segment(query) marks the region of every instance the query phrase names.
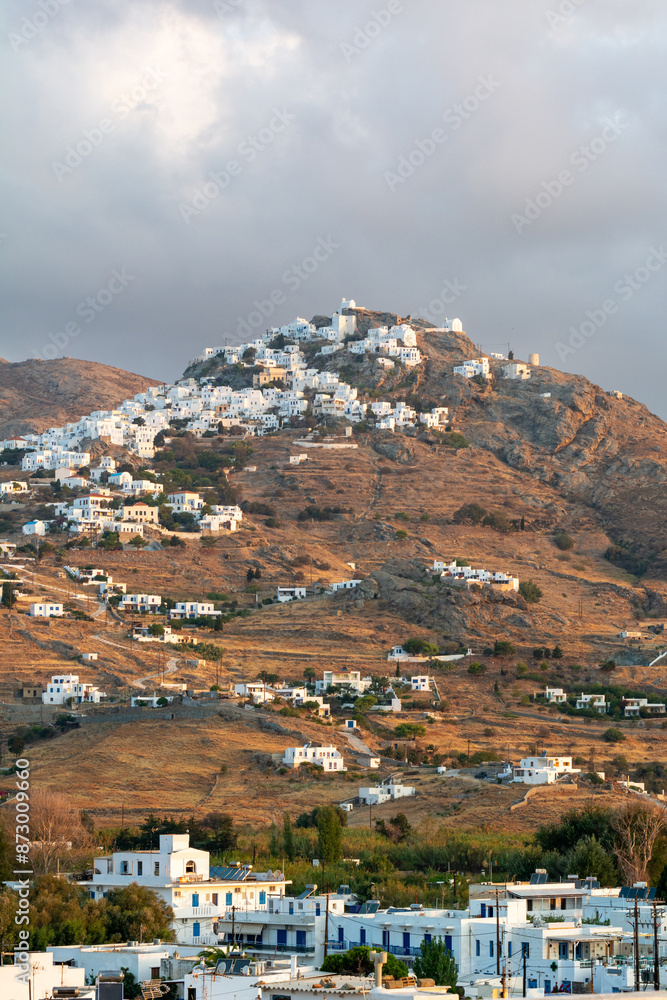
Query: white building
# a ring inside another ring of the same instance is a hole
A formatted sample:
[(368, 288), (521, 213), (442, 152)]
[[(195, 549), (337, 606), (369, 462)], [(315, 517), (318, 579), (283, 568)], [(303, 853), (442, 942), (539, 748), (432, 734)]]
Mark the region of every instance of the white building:
[(577, 699), (575, 706), (577, 710), (584, 709), (589, 709), (604, 714), (607, 710), (607, 705), (604, 694), (586, 694), (582, 693)]
[(572, 756), (563, 757), (549, 756), (545, 753), (540, 756), (521, 759), (518, 767), (513, 768), (513, 782), (535, 785), (548, 784), (554, 783), (565, 774), (580, 774), (580, 769), (572, 767)]
[(306, 597), (306, 587), (293, 586), (295, 587), (277, 587), (277, 600), (282, 603), (297, 599), (302, 599)]
[(624, 716), (627, 718), (640, 716), (642, 712), (652, 715), (661, 715), (665, 714), (666, 708), (665, 703), (658, 703), (650, 702), (645, 698), (628, 698), (623, 700)]
[(513, 362), (503, 366), (503, 374), (504, 378), (512, 380), (528, 380), (531, 376), (531, 370), (526, 364), (518, 362)]
[(350, 590), (356, 588), (363, 581), (360, 579), (354, 579), (350, 580), (343, 580), (330, 584), (330, 589), (334, 592), (341, 590)]
[(316, 746), (308, 743), (301, 747), (292, 747), (286, 748), (282, 762), (287, 767), (296, 768), (305, 763), (312, 763), (322, 767), (325, 771), (338, 772), (347, 770), (342, 756), (335, 746)]
[(218, 936), (213, 926), (235, 907), (239, 910), (256, 910), (263, 914), (276, 905), (284, 895), (286, 882), (281, 872), (253, 873), (251, 865), (235, 865), (210, 870), (209, 853), (189, 847), (189, 834), (159, 835), (159, 850), (115, 852), (111, 855), (95, 858), (93, 879), (83, 883), (93, 899), (103, 898), (112, 889), (124, 887), (134, 882), (156, 891), (174, 910), (173, 925), (178, 943), (204, 946), (218, 944)]
[(489, 360), (487, 356), (482, 358), (472, 359), (463, 363), (462, 365), (454, 367), (453, 372), (468, 379), (473, 377), (478, 376), (488, 379), (490, 375)]
[(348, 690), (358, 695), (363, 694), (370, 686), (373, 678), (369, 677), (362, 678), (360, 672), (361, 671), (349, 670), (345, 667), (338, 671), (324, 671), (322, 680), (317, 680), (315, 685), (316, 691), (320, 693), (328, 691), (331, 688), (340, 688)]
[(33, 535), (44, 536), (46, 532), (46, 524), (48, 523), (41, 520), (33, 520), (23, 525), (22, 532), (25, 535)]
[(63, 603), (52, 603), (46, 602), (44, 603), (31, 603), (30, 608), (30, 616), (35, 617), (59, 617), (63, 615), (64, 612)]
[(145, 611), (151, 613), (157, 613), (162, 603), (162, 599), (160, 595), (137, 594), (124, 594), (121, 598), (119, 606), (122, 611), (140, 612)]
[(172, 619), (194, 619), (202, 617), (220, 617), (223, 612), (215, 610), (215, 605), (211, 602), (177, 602), (174, 609), (169, 610), (169, 617)]
[(567, 696), (562, 688), (551, 688), (547, 686), (545, 689), (544, 694), (545, 699), (550, 703), (561, 704), (567, 702)]
[(11, 494), (20, 494), (28, 492), (28, 486), (27, 482), (14, 480), (8, 481), (0, 484), (0, 494), (4, 495)]
[(70, 996), (75, 996), (83, 1000), (95, 1000), (96, 990), (94, 986), (86, 986), (86, 973), (84, 968), (72, 968), (60, 965), (54, 965), (54, 955), (43, 952), (25, 952), (25, 963), (0, 966), (0, 995), (7, 1000), (36, 1000), (36, 998), (58, 996), (53, 991), (57, 988), (62, 988), (61, 996), (66, 996), (65, 989), (71, 989)]
[(78, 674), (62, 674), (52, 676), (51, 680), (47, 685), (46, 691), (41, 695), (43, 704), (63, 705), (70, 701), (74, 704), (90, 703), (99, 704), (105, 694), (92, 684), (80, 682)]
[(360, 787), (358, 795), (362, 804), (367, 805), (379, 805), (389, 801), (393, 801), (402, 798), (415, 796), (416, 790), (414, 787), (391, 783), (384, 783), (378, 786), (368, 787)]

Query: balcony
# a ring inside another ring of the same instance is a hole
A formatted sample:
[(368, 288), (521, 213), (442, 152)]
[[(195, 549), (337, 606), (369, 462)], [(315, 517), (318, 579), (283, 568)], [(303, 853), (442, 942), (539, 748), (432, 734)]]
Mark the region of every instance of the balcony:
[[(315, 950), (315, 945), (300, 945), (278, 944), (266, 942), (259, 942), (251, 943), (245, 942), (236, 942), (244, 951), (253, 952), (274, 952), (282, 954), (289, 954), (304, 955), (313, 954)], [(220, 936), (217, 943), (222, 946), (228, 945), (229, 943), (224, 936)]]
[(187, 919), (210, 918), (217, 915), (217, 908), (208, 904), (203, 906), (173, 906), (174, 919)]

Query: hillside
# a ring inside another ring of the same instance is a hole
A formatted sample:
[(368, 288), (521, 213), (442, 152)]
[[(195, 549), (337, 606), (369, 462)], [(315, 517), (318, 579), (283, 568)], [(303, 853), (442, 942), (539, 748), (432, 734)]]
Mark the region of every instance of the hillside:
[(160, 382), (104, 364), (71, 358), (61, 358), (53, 360), (32, 360), (0, 364), (0, 439), (31, 432), (39, 433), (52, 426), (60, 426), (98, 409), (112, 408), (124, 400)]

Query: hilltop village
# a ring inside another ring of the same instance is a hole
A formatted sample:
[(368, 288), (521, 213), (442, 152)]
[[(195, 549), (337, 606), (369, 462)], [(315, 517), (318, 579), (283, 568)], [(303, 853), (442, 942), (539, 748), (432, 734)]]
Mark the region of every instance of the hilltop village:
[[(658, 903), (667, 881), (667, 838), (664, 827), (665, 589), (632, 549), (606, 534), (578, 469), (566, 479), (529, 465), (530, 452), (519, 442), (502, 455), (480, 417), (501, 395), (518, 414), (530, 402), (533, 426), (564, 425), (563, 375), (507, 353), (471, 350), (459, 318), (434, 326), (423, 320), (370, 312), (345, 299), (331, 316), (296, 320), (238, 346), (206, 347), (174, 384), (151, 386), (113, 407), (0, 441), (0, 635), (7, 655), (0, 695), (2, 813), (11, 815), (21, 774), (31, 772), (52, 798), (36, 799), (30, 849), (38, 893), (31, 946), (39, 987), (80, 991), (97, 977), (151, 995), (207, 1000), (298, 997), (312, 992), (415, 998), (449, 988), (471, 997), (631, 991), (661, 975), (667, 917)], [(636, 405), (596, 388), (597, 405)], [(6, 868), (6, 894), (20, 892), (15, 872)], [(637, 822), (646, 831), (641, 851), (635, 838)], [(67, 891), (67, 908), (50, 896)], [(1, 989), (11, 981), (0, 965)]]

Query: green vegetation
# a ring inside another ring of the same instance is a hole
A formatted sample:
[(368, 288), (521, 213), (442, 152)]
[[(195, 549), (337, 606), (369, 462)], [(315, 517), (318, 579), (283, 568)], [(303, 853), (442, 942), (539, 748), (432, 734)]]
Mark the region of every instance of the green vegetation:
[(619, 729), (614, 727), (610, 727), (603, 733), (603, 739), (607, 742), (614, 743), (623, 742), (626, 738), (623, 732)]
[(554, 536), (554, 543), (559, 550), (564, 551), (569, 551), (574, 547), (575, 543), (573, 538), (565, 532), (561, 531)]
[[(342, 954), (330, 954), (324, 960), (321, 967), (322, 971), (338, 975), (368, 976), (374, 971), (374, 964), (370, 957), (370, 948), (366, 946), (357, 946)], [(383, 966), (383, 974), (398, 979), (408, 975), (408, 967), (389, 951), (386, 962)]]
[(432, 978), (438, 986), (449, 985), (452, 991), (456, 987), (458, 979), (458, 968), (449, 950), (441, 938), (421, 942), (420, 948), (421, 954), (415, 958), (413, 969), (418, 978)]
[(519, 592), (524, 599), (529, 604), (539, 603), (543, 595), (541, 590), (538, 585), (531, 580), (519, 582)]

